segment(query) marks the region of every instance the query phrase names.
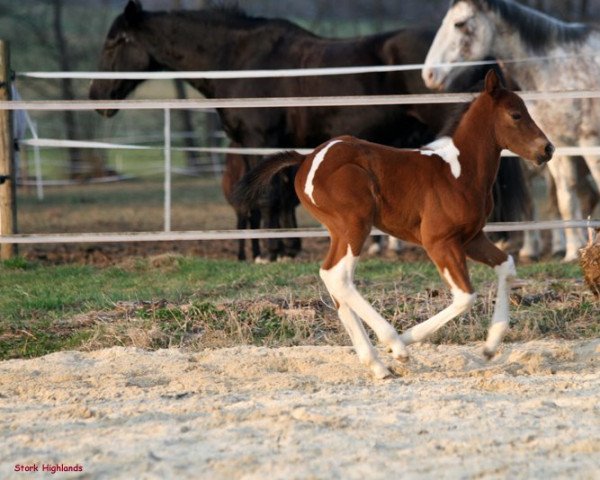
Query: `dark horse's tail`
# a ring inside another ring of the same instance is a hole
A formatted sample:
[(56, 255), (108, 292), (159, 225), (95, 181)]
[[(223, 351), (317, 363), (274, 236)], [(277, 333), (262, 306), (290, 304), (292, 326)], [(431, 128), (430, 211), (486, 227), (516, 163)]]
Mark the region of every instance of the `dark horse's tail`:
[(243, 206), (256, 205), (260, 198), (267, 190), (273, 177), (279, 172), (287, 167), (298, 166), (306, 157), (295, 151), (287, 151), (270, 156), (257, 166), (252, 169), (239, 181), (234, 189), (232, 196), (233, 204)]
[[(499, 172), (493, 187), (494, 208), (488, 220), (490, 222), (509, 222), (522, 221), (531, 219), (532, 211), (532, 201), (525, 176), (524, 169), (521, 159), (514, 157), (503, 157), (501, 161)], [(509, 235), (505, 232), (498, 236), (508, 241)]]

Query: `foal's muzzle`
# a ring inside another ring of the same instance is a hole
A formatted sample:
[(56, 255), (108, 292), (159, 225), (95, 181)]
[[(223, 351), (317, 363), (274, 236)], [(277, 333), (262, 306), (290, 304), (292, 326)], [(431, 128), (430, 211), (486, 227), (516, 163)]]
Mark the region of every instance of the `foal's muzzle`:
[(552, 143), (548, 142), (545, 147), (544, 149), (544, 153), (537, 156), (537, 161), (538, 165), (542, 165), (546, 163), (551, 160), (555, 151), (555, 147)]

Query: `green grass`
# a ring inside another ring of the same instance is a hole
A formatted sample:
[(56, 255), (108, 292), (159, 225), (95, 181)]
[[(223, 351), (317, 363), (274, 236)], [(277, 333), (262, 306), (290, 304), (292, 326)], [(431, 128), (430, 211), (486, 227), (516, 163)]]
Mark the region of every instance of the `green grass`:
[[(93, 349), (116, 345), (133, 345), (145, 348), (184, 346), (196, 349), (240, 344), (283, 345), (312, 344), (347, 344), (349, 340), (338, 322), (330, 299), (318, 277), (318, 265), (314, 263), (273, 264), (260, 266), (232, 261), (165, 255), (148, 259), (129, 259), (118, 266), (106, 268), (77, 265), (49, 266), (16, 258), (0, 265), (0, 358), (30, 357), (64, 349)], [(542, 263), (519, 268), (519, 275), (528, 282), (512, 294), (512, 328), (507, 340), (524, 340), (547, 337), (580, 338), (599, 336), (600, 306), (585, 289), (578, 266), (558, 263)], [(367, 299), (401, 331), (429, 317), (449, 304), (451, 299), (430, 262), (403, 263), (380, 260), (366, 260), (358, 265), (357, 284)], [(494, 275), (490, 269), (473, 264), (470, 271), (480, 297), (474, 309), (436, 334), (434, 342), (481, 341), (493, 309)]]

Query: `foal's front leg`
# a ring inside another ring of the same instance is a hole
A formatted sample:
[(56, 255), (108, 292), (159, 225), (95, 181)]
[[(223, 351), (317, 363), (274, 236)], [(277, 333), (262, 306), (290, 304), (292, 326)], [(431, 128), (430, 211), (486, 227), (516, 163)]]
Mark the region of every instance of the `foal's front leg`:
[(424, 245), (427, 252), (436, 265), (441, 275), (452, 290), (453, 300), (451, 305), (426, 321), (411, 328), (400, 337), (406, 345), (423, 341), (448, 322), (471, 308), (476, 298), (470, 283), (464, 250), (458, 241)]
[(509, 295), (510, 281), (516, 277), (516, 271), (512, 256), (506, 254), (489, 241), (489, 240), (482, 231), (478, 236), (473, 239), (466, 247), (467, 255), (474, 260), (485, 264), (495, 269), (498, 279), (498, 284), (496, 300), (494, 311), (483, 353), (487, 359), (493, 358), (501, 341), (509, 326)]

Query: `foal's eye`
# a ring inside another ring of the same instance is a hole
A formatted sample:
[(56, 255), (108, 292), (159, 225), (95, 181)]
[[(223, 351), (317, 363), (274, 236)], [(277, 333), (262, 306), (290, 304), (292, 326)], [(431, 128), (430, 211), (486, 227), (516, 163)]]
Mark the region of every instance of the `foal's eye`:
[(457, 29), (462, 30), (466, 27), (467, 23), (466, 21), (455, 22), (454, 27)]
[(521, 113), (512, 113), (511, 116), (513, 120), (517, 121), (521, 119), (522, 117)]

